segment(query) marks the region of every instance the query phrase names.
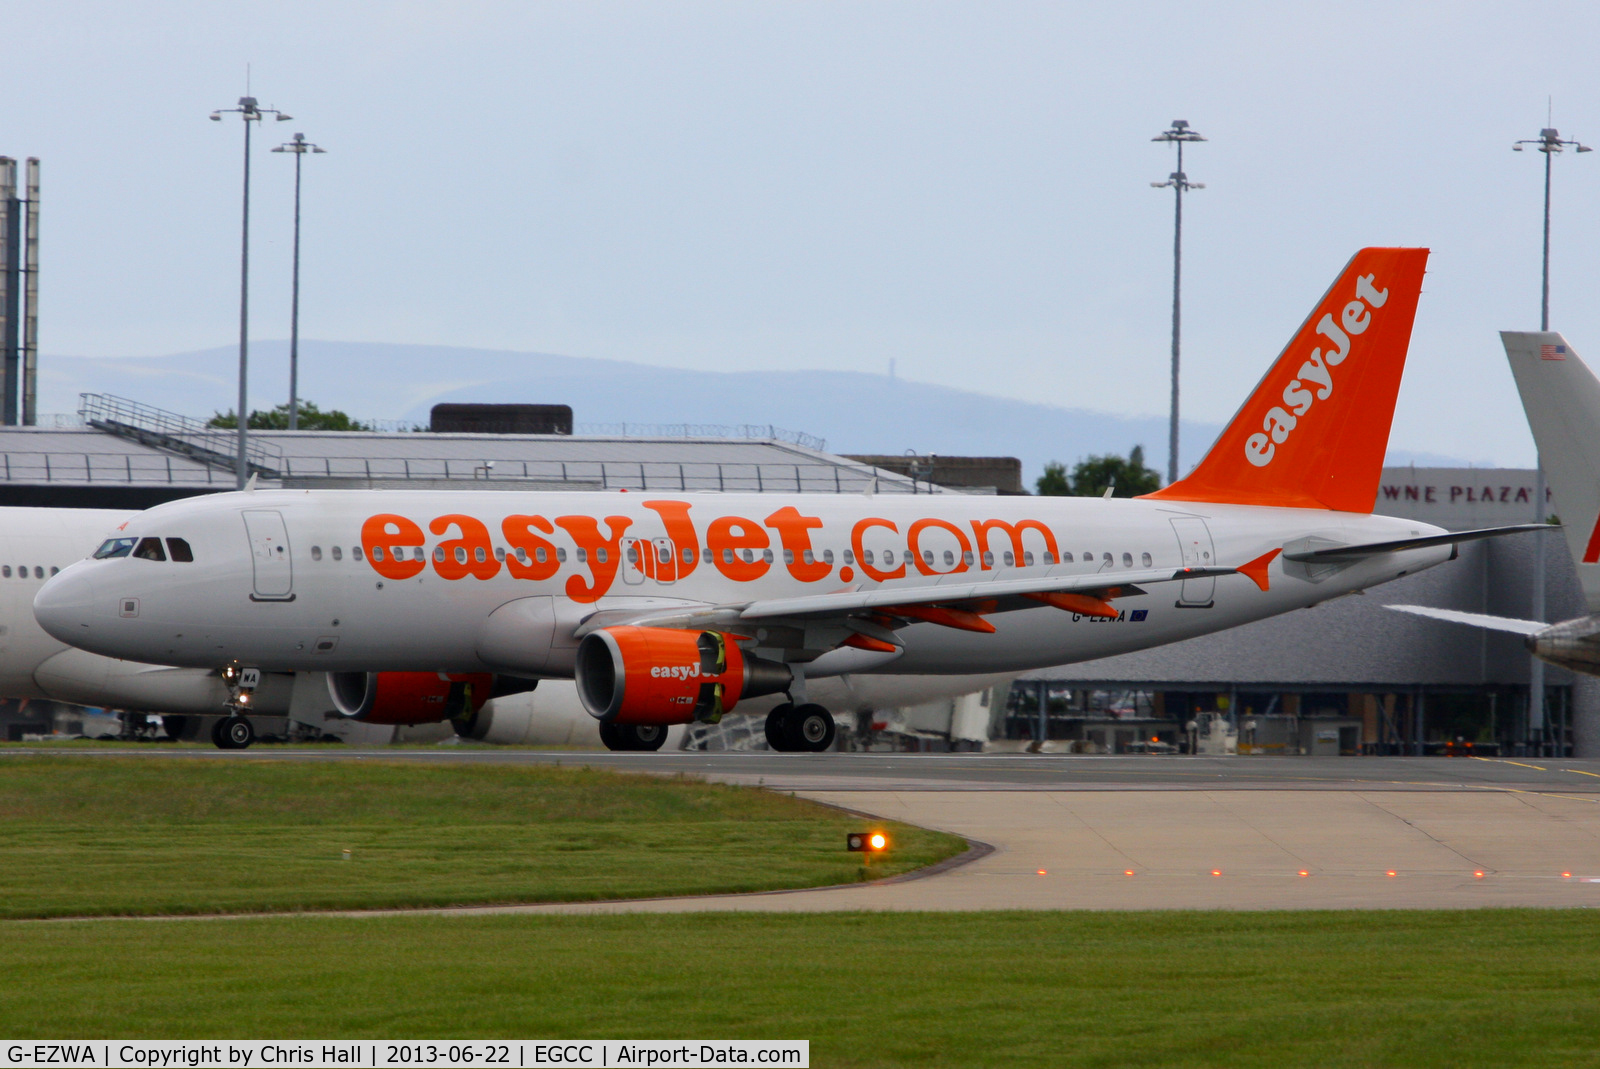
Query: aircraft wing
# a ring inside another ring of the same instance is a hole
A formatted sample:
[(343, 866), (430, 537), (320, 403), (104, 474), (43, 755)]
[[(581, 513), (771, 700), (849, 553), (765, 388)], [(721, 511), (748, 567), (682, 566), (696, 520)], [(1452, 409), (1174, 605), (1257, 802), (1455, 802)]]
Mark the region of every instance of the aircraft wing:
[(1298, 548), (1291, 550), (1286, 548), (1283, 556), (1285, 560), (1307, 563), (1330, 563), (1354, 560), (1385, 553), (1472, 541), (1510, 534), (1546, 530), (1561, 530), (1559, 525), (1540, 523), (1521, 524), (1364, 544), (1327, 546), (1311, 549)]
[(1545, 623), (1438, 608), (1404, 604), (1384, 606), (1386, 608), (1431, 618), (1528, 636), (1543, 631), (1551, 625)]
[(866, 610), (935, 605), (962, 608), (978, 603), (997, 602), (992, 608), (985, 606), (987, 612), (1039, 607), (1041, 600), (1027, 595), (1070, 594), (1093, 595), (1102, 599), (1143, 593), (1142, 585), (1235, 574), (1240, 570), (1228, 567), (1159, 569), (1064, 576), (958, 582), (925, 581), (896, 586), (885, 585), (868, 591), (849, 591), (756, 601), (740, 609), (740, 618), (747, 621), (766, 620), (779, 617), (811, 617), (843, 615)]

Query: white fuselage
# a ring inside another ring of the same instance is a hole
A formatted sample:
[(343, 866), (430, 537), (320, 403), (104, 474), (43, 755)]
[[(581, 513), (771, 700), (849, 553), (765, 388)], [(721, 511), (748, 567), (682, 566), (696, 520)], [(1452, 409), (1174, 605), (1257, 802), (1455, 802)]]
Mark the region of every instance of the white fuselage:
[[(1131, 500), (940, 495), (785, 495), (282, 490), (235, 493), (169, 503), (135, 516), (113, 534), (132, 539), (183, 539), (192, 550), (192, 562), (120, 556), (77, 563), (44, 585), (35, 602), (36, 617), (51, 634), (87, 651), (150, 662), (211, 668), (231, 663), (283, 671), (503, 671), (557, 677), (572, 674), (573, 630), (598, 611), (625, 616), (654, 608), (721, 606), (861, 589), (923, 590), (930, 584), (1091, 574), (1113, 584), (1119, 573), (1243, 564), (1285, 547), (1361, 544), (1442, 533), (1414, 520), (1311, 509)], [(1229, 628), (1390, 580), (1450, 559), (1449, 545), (1381, 554), (1349, 563), (1311, 566), (1272, 559), (1265, 591), (1243, 574), (1153, 584), (1115, 597), (1116, 619), (1098, 619), (1046, 606), (992, 614), (992, 635), (918, 622), (899, 632), (905, 653), (874, 666), (869, 659), (840, 662), (842, 671), (931, 674), (1010, 672), (1118, 654)], [(515, 603), (516, 631), (486, 639), (491, 614)], [(753, 646), (779, 645), (752, 624)]]

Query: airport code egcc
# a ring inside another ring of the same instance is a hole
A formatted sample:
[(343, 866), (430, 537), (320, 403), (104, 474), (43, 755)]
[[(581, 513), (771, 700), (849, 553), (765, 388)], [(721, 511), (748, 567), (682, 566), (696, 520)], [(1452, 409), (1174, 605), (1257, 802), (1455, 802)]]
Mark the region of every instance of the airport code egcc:
[(660, 1041), (589, 1040), (412, 1042), (400, 1041), (94, 1041), (6, 1042), (0, 1046), (5, 1067), (94, 1067), (98, 1069), (193, 1069), (216, 1066), (250, 1069), (266, 1066), (332, 1067), (359, 1066), (368, 1069), (425, 1066), (445, 1069), (490, 1067), (621, 1067), (627, 1069), (650, 1067), (772, 1066), (809, 1068), (809, 1041), (664, 1040)]

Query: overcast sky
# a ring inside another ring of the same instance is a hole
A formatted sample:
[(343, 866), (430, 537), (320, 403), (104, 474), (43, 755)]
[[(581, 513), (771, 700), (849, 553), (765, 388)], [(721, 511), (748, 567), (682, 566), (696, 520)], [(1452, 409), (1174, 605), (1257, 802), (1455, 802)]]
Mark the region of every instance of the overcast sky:
[[(1542, 128), (1549, 96), (1561, 134), (1600, 143), (1600, 5), (1541, 3), (1138, 4), (736, 3), (21, 3), (0, 3), (7, 88), (0, 106), (0, 153), (44, 158), (41, 348), (46, 355), (157, 355), (227, 343), (236, 336), (241, 123), (205, 120), (243, 95), (248, 62), (254, 96), (296, 118), (261, 127), (256, 138), (252, 332), (287, 336), (293, 158), (264, 151), (301, 130), (329, 152), (306, 160), (303, 335), (315, 338), (470, 345), (707, 368), (861, 368), (1020, 398), (1127, 413), (1164, 412), (1170, 323), (1172, 194), (1149, 187), (1172, 171), (1171, 149), (1149, 139), (1180, 117), (1209, 138), (1185, 159), (1191, 180), (1207, 183), (1185, 203), (1185, 415), (1225, 421), (1351, 253), (1364, 244), (1426, 245), (1434, 250), (1391, 444), (1508, 465), (1531, 463), (1533, 449), (1495, 331), (1538, 327), (1542, 156), (1509, 149)], [(1600, 153), (1556, 158), (1552, 324), (1600, 366)], [(365, 414), (356, 397), (316, 399)]]

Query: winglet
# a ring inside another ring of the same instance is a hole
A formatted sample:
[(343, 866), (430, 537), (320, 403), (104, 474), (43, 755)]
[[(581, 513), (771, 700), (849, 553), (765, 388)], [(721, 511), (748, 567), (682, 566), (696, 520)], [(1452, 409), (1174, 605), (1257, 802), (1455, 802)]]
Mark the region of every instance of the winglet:
[(1325, 509), (1370, 514), (1375, 502), (1393, 414), (1428, 255), (1427, 249), (1365, 248), (1351, 260), (1191, 475), (1145, 497), (1157, 499)]
[(1261, 591), (1265, 592), (1269, 590), (1268, 575), (1268, 566), (1282, 551), (1281, 547), (1272, 550), (1253, 560), (1237, 567), (1237, 572), (1249, 578)]

